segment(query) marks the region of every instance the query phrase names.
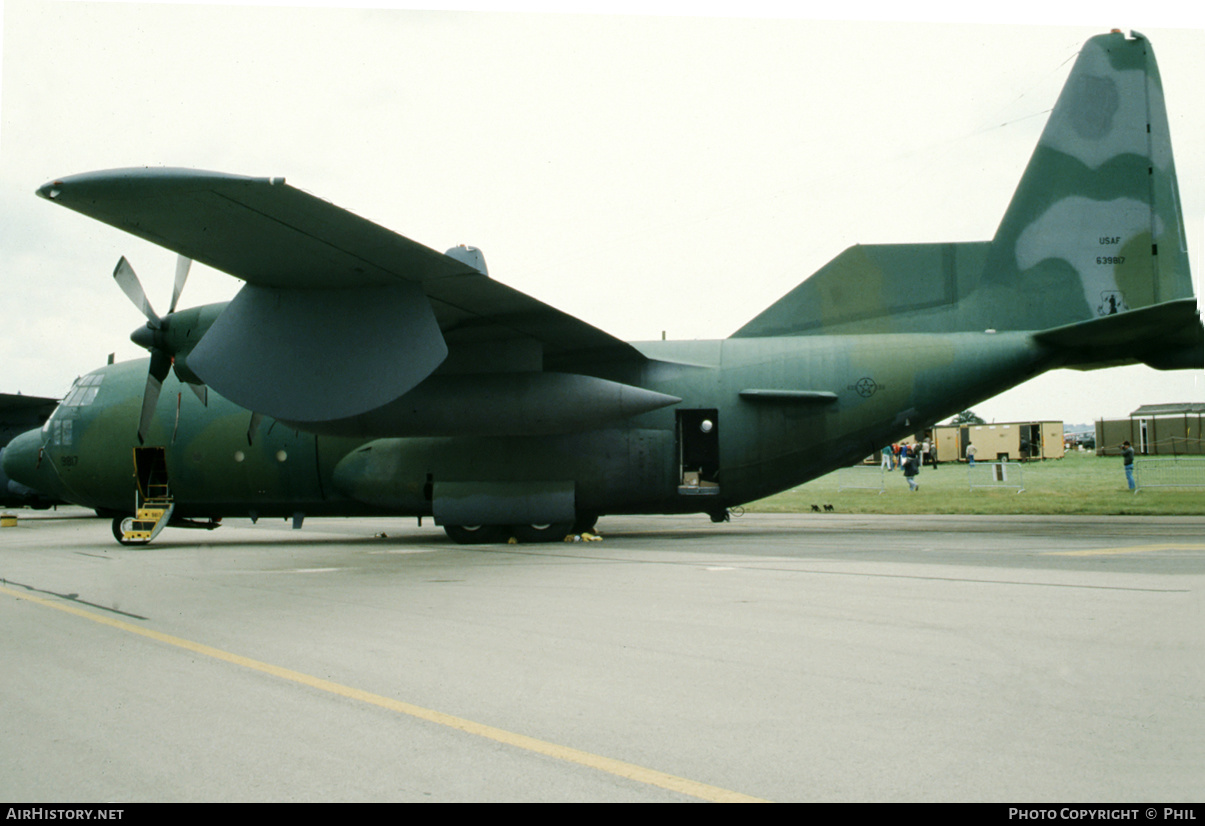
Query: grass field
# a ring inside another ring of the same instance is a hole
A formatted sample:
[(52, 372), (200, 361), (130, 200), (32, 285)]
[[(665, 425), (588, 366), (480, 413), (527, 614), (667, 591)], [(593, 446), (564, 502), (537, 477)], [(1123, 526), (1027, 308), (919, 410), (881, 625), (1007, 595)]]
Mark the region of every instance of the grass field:
[[(1024, 491), (1018, 493), (1016, 488), (970, 489), (966, 464), (943, 464), (937, 468), (925, 467), (918, 476), (919, 492), (911, 493), (900, 469), (885, 473), (883, 493), (878, 492), (879, 473), (874, 467), (852, 472), (863, 475), (859, 484), (876, 485), (876, 490), (838, 490), (856, 477), (845, 471), (835, 472), (790, 490), (745, 506), (745, 511), (771, 513), (810, 512), (813, 505), (830, 505), (839, 513), (890, 514), (994, 514), (1205, 515), (1205, 488), (1142, 488), (1136, 493), (1128, 492), (1120, 457), (1096, 457), (1094, 453), (1070, 452), (1065, 458), (1027, 463), (1020, 467), (1020, 481), (1010, 465), (1009, 484), (1023, 484)], [(1143, 458), (1139, 457), (1137, 465), (1141, 487)]]

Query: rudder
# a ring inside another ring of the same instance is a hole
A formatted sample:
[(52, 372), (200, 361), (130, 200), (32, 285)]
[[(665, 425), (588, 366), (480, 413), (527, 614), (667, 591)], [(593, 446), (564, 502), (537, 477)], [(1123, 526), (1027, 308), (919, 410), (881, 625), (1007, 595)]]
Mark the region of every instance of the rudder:
[(1161, 81), (1151, 45), (1142, 35), (1116, 32), (1091, 38), (1083, 47), (994, 238), (982, 280), (980, 301), (1007, 302), (1014, 312), (998, 314), (996, 329), (1043, 329), (1124, 312), (1193, 296), (1183, 221)]

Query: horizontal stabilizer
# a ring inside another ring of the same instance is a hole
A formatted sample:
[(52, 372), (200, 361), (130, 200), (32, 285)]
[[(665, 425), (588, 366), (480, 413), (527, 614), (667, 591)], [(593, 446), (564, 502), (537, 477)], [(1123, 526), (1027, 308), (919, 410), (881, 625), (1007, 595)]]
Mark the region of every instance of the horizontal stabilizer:
[(1143, 362), (1160, 369), (1202, 368), (1205, 364), (1203, 349), (1205, 334), (1195, 300), (1188, 298), (1051, 329), (1035, 334), (1034, 339), (1039, 343), (1061, 351), (1065, 366), (1083, 369), (1126, 363)]

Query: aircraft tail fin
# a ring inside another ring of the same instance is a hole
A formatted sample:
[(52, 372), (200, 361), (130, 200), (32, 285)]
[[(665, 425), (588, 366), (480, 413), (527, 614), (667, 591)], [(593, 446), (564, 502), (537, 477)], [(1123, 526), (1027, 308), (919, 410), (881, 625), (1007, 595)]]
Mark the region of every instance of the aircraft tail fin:
[(989, 296), (1003, 292), (1024, 298), (1017, 315), (998, 327), (1039, 329), (1133, 310), (1193, 295), (1184, 227), (1161, 80), (1150, 43), (1143, 37), (1116, 32), (1091, 38), (1082, 49), (995, 236), (980, 289)]
[[(851, 247), (736, 333), (733, 337), (911, 332), (1037, 331), (1054, 329), (1173, 302), (1179, 307), (1168, 316), (1187, 328), (1157, 335), (1172, 351), (1185, 342), (1201, 350), (1201, 321), (1188, 318), (1195, 310), (1185, 234), (1160, 75), (1148, 40), (1116, 32), (1092, 38), (1084, 45), (992, 242)], [(1148, 347), (1131, 349), (1129, 359), (1174, 365), (1184, 359), (1162, 355)]]

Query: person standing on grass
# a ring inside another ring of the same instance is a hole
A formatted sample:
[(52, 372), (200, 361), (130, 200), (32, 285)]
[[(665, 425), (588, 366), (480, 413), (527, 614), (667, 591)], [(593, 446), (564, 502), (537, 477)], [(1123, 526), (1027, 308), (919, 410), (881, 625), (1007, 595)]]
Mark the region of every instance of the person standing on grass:
[(903, 472), (911, 491), (916, 492), (919, 486), (916, 478), (919, 472), (918, 459), (916, 452), (905, 447), (904, 451)]
[(1129, 441), (1124, 441), (1122, 445), (1122, 453), (1124, 470), (1129, 490), (1134, 491), (1136, 487), (1133, 462), (1134, 462), (1134, 451)]

